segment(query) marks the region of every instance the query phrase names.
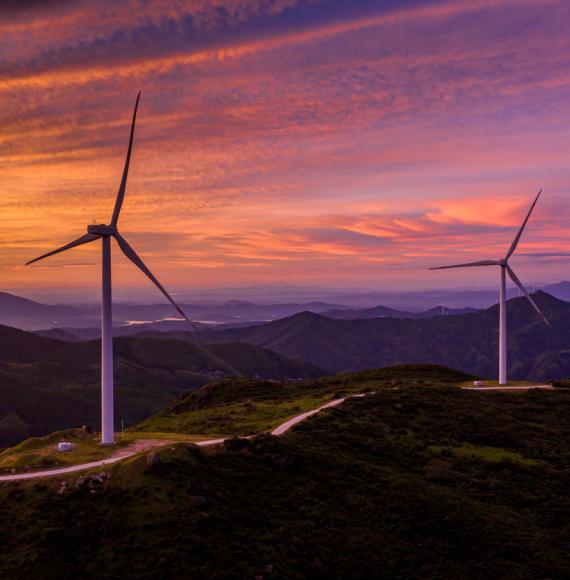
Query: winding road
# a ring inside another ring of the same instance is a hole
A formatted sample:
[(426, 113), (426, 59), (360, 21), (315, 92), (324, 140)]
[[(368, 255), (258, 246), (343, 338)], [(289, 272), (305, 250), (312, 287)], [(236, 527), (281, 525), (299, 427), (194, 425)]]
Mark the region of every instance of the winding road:
[[(115, 451), (111, 457), (101, 460), (65, 467), (32, 472), (4, 475), (0, 477), (0, 483), (60, 476), (99, 467), (106, 467), (132, 456), (147, 451), (171, 445), (180, 441), (160, 439), (138, 440), (129, 447)], [(337, 406), (349, 398), (361, 398), (366, 394), (357, 394), (341, 398), (335, 399), (317, 408), (298, 415), (286, 421), (271, 431), (272, 435), (279, 436), (289, 431), (292, 427), (323, 410)], [(216, 438), (193, 443), (203, 447), (221, 444), (228, 438)]]
[[(0, 483), (41, 478), (54, 477), (99, 467), (107, 467), (122, 460), (140, 453), (174, 444), (181, 441), (161, 439), (146, 439), (137, 441), (127, 448), (116, 450), (111, 457), (101, 460), (65, 467), (32, 472), (4, 475), (0, 476)], [(314, 409), (300, 414), (286, 421), (271, 431), (272, 436), (281, 436), (297, 424), (326, 409), (338, 406), (350, 398), (361, 398), (367, 395), (362, 393), (332, 400)], [(534, 389), (553, 389), (552, 385), (528, 385), (530, 386), (476, 387), (461, 387), (466, 390), (483, 391), (518, 391)], [(203, 447), (221, 444), (228, 438), (216, 438), (193, 443)]]

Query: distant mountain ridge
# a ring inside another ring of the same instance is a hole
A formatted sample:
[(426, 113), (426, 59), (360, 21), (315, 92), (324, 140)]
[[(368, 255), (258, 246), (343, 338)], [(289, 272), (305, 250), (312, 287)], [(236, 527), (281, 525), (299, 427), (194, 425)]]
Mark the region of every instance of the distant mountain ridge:
[[(84, 317), (81, 309), (69, 306), (59, 305), (49, 305), (43, 304), (4, 292), (0, 292), (0, 324), (26, 329), (38, 329), (43, 322), (44, 327), (52, 327), (74, 322)], [(97, 318), (92, 318), (85, 323), (91, 325), (96, 323)]]
[(320, 313), (324, 316), (331, 318), (347, 320), (393, 317), (396, 318), (410, 318), (414, 319), (427, 318), (437, 316), (460, 315), (478, 311), (477, 309), (467, 308), (455, 309), (442, 306), (437, 306), (427, 310), (418, 312), (412, 312), (397, 310), (383, 306), (377, 306), (369, 309), (353, 309), (331, 310)]
[[(456, 315), (477, 311), (473, 309), (468, 308), (458, 309), (451, 309), (441, 306), (435, 307), (426, 311), (414, 312), (400, 311), (382, 306), (378, 306), (370, 309), (351, 309), (347, 308), (327, 310), (320, 313), (325, 317), (340, 319), (360, 319), (385, 317), (406, 318), (427, 318), (435, 316)], [(182, 320), (163, 320), (158, 322), (140, 323), (114, 327), (114, 336), (134, 336), (141, 333), (154, 332), (186, 331), (188, 327), (186, 322)], [(70, 341), (85, 340), (92, 340), (100, 337), (100, 328), (96, 326), (86, 328), (68, 327), (47, 328), (33, 331), (37, 334), (46, 337)], [(255, 326), (268, 322), (251, 320), (238, 323), (222, 323), (209, 327), (214, 330)], [(207, 328), (207, 324), (199, 324), (202, 328)]]
[[(408, 313), (383, 307), (360, 310), (349, 309), (326, 311), (322, 314), (303, 312), (275, 321), (196, 333), (185, 332), (186, 326), (173, 321), (163, 323), (166, 331), (157, 333), (154, 325), (132, 326), (117, 330), (135, 335), (160, 336), (204, 344), (231, 342), (247, 343), (263, 347), (288, 357), (298, 357), (330, 372), (348, 371), (413, 362), (421, 362), (442, 364), (483, 376), (494, 377), (496, 373), (498, 345), (498, 320), (497, 305), (489, 309), (462, 314), (462, 310), (451, 310), (449, 315), (442, 315), (441, 308), (419, 313)], [(509, 371), (512, 378), (545, 380), (570, 377), (570, 341), (569, 304), (543, 292), (537, 292), (536, 299), (552, 320), (552, 327), (546, 327), (538, 318), (525, 299), (517, 298), (510, 300), (508, 305)], [(80, 331), (76, 329), (56, 329), (47, 333), (65, 339)], [(96, 327), (82, 331), (90, 334), (81, 338), (97, 338), (100, 330)]]
[(561, 282), (545, 286), (541, 290), (558, 298), (566, 301), (570, 301), (570, 282), (566, 281)]
[[(97, 304), (81, 306), (47, 305), (4, 292), (0, 292), (0, 324), (33, 331), (57, 328), (98, 328), (100, 319), (100, 308)], [(246, 321), (266, 321), (282, 318), (304, 310), (319, 312), (332, 309), (344, 309), (342, 305), (317, 301), (301, 304), (289, 303), (267, 305), (235, 300), (218, 304), (195, 304), (181, 303), (183, 308), (193, 320), (214, 324), (240, 324)], [(114, 325), (125, 327), (131, 321), (154, 323), (159, 320), (161, 325), (176, 324), (177, 320), (169, 320), (178, 317), (169, 303), (135, 305), (116, 303), (113, 306)]]
[[(436, 316), (441, 308), (445, 308), (449, 315), (462, 314), (461, 310), (488, 308), (497, 301), (497, 292), (488, 290), (427, 290), (406, 292), (384, 292), (324, 294), (338, 300), (312, 300), (305, 302), (256, 303), (245, 300), (229, 300), (217, 303), (191, 303), (180, 300), (181, 305), (193, 320), (214, 326), (239, 325), (276, 320), (306, 311), (322, 314), (335, 318), (370, 318), (378, 316), (394, 316), (400, 318), (407, 318)], [(70, 332), (74, 329), (95, 329), (99, 327), (100, 309), (98, 304), (72, 306), (43, 304), (4, 292), (0, 292), (0, 323), (26, 330), (45, 331), (54, 328), (64, 329)], [(119, 334), (134, 334), (126, 325), (133, 321), (158, 325), (152, 330), (185, 330), (176, 326), (175, 314), (168, 303), (146, 304), (131, 304), (115, 303), (113, 311), (114, 323), (121, 330)], [(563, 300), (570, 300), (570, 282), (561, 282), (544, 287), (545, 291)], [(93, 331), (85, 331), (80, 338), (86, 339), (94, 336)], [(518, 296), (518, 290), (508, 289), (507, 293), (510, 298)], [(348, 311), (361, 312), (357, 316)]]
[[(175, 332), (165, 334), (181, 339), (207, 344), (217, 342), (247, 342), (290, 356), (299, 357), (331, 372), (348, 371), (407, 363), (427, 363), (440, 364), (482, 376), (492, 377), (496, 376), (498, 345), (498, 305), (488, 309), (461, 315), (413, 319), (387, 317), (366, 319), (339, 320), (308, 312), (300, 313), (288, 318), (256, 326), (218, 331), (193, 333)], [(570, 376), (570, 304), (542, 292), (536, 292), (535, 299), (552, 322), (552, 326), (546, 326), (538, 317), (525, 298), (511, 299), (508, 303), (509, 369), (511, 378), (546, 380)]]

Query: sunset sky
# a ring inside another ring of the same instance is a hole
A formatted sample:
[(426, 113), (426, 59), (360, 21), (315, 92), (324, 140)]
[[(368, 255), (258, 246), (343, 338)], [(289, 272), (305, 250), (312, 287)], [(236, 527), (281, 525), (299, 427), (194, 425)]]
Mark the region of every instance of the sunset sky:
[[(22, 263), (81, 235), (88, 224), (109, 222), (124, 162), (131, 114), (138, 89), (142, 92), (133, 157), (120, 226), (124, 234), (162, 282), (171, 289), (281, 283), (386, 289), (418, 287), (492, 286), (497, 282), (495, 269), (428, 272), (431, 265), (502, 257), (540, 186), (544, 192), (513, 262), (521, 278), (531, 283), (570, 279), (570, 3), (565, 0), (322, 0), (10, 1), (0, 3), (0, 135), (1, 289), (96, 288), (100, 282), (98, 242), (28, 268)], [(149, 282), (114, 249), (114, 276), (117, 288), (151, 287)]]

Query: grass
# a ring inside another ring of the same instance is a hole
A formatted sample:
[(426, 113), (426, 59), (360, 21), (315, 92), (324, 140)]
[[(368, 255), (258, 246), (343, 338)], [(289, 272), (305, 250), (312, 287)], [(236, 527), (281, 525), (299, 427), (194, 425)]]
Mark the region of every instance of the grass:
[[(245, 578), (330, 579), (528, 578), (564, 578), (570, 566), (568, 514), (570, 510), (570, 393), (566, 391), (532, 391), (519, 394), (470, 392), (453, 387), (448, 378), (427, 382), (419, 367), (414, 385), (382, 389), (367, 398), (353, 399), (313, 417), (281, 437), (260, 436), (250, 440), (233, 439), (218, 448), (202, 449), (183, 441), (160, 450), (160, 461), (151, 466), (139, 455), (108, 468), (111, 477), (90, 487), (79, 483), (79, 475), (0, 486), (3, 525), (0, 529), (0, 573), (9, 579), (54, 577), (63, 580), (80, 577), (115, 578), (191, 578), (229, 580)], [(240, 403), (237, 392), (226, 385), (218, 392), (210, 390), (206, 408)], [(61, 480), (68, 482), (61, 494)]]
[[(213, 383), (169, 405), (166, 409), (122, 434), (116, 433), (116, 445), (110, 448), (99, 444), (99, 434), (89, 434), (80, 429), (59, 431), (45, 437), (34, 437), (0, 453), (0, 471), (7, 472), (62, 467), (109, 458), (115, 449), (129, 445), (138, 439), (164, 439), (191, 442), (212, 438), (250, 435), (268, 432), (289, 418), (318, 407), (330, 400), (355, 393), (386, 389), (419, 387), (428, 388), (436, 386), (461, 384), (469, 375), (434, 365), (402, 365), (385, 369), (346, 373), (315, 380), (287, 382), (233, 378)], [(56, 446), (63, 438), (74, 443), (73, 451), (58, 453)]]
[(429, 449), (435, 453), (448, 457), (452, 454), (458, 457), (463, 458), (479, 459), (485, 461), (496, 463), (504, 461), (508, 461), (524, 465), (537, 465), (538, 461), (524, 457), (520, 454), (506, 449), (487, 446), (475, 446), (467, 443), (457, 447), (450, 447), (435, 445), (429, 446)]
[[(207, 438), (201, 435), (190, 435), (171, 433), (132, 432), (116, 433), (116, 443), (111, 446), (104, 446), (100, 444), (100, 433), (88, 433), (79, 428), (57, 432), (45, 437), (36, 437), (28, 439), (16, 446), (0, 453), (0, 473), (19, 472), (70, 466), (96, 461), (108, 458), (117, 450), (128, 446), (141, 439), (159, 439), (190, 442), (198, 441)], [(56, 445), (63, 440), (71, 442), (73, 446), (72, 450), (65, 452), (59, 452)]]
[[(159, 413), (122, 434), (116, 434), (117, 445), (112, 448), (102, 447), (96, 434), (88, 435), (79, 429), (57, 432), (44, 438), (32, 438), (13, 448), (0, 453), (0, 471), (17, 471), (66, 466), (106, 459), (118, 447), (129, 445), (137, 439), (165, 439), (190, 442), (211, 438), (252, 435), (268, 432), (291, 417), (315, 408), (332, 399), (356, 393), (388, 389), (423, 388), (464, 385), (470, 376), (460, 372), (434, 365), (402, 365), (388, 368), (341, 374), (325, 378), (283, 383), (275, 381), (235, 378), (218, 381), (175, 402)], [(64, 438), (75, 443), (72, 451), (63, 453), (56, 450), (57, 443)]]
[[(434, 365), (402, 365), (383, 369), (341, 374), (320, 379), (285, 383), (247, 379), (226, 379), (209, 385), (172, 404), (154, 416), (134, 427), (139, 432), (154, 432), (195, 434), (199, 433), (210, 436), (224, 436), (257, 434), (268, 431), (290, 418), (319, 406), (333, 399), (348, 395), (384, 389), (415, 387), (427, 388), (438, 385), (456, 385), (464, 382), (469, 375)], [(418, 368), (422, 368), (422, 374), (418, 373)]]
[[(32, 469), (62, 467), (104, 459), (110, 456), (113, 451), (130, 443), (130, 439), (119, 439), (115, 446), (109, 447), (100, 445), (100, 435), (93, 433), (89, 433), (79, 428), (56, 432), (46, 437), (35, 437), (27, 439), (15, 447), (7, 449), (0, 453), (0, 471), (8, 472), (14, 469), (19, 472), (27, 468)], [(71, 442), (73, 446), (72, 451), (62, 452), (57, 451), (57, 444), (63, 440)]]
[(144, 434), (148, 425), (167, 436), (174, 432), (178, 433), (201, 433), (211, 437), (232, 436), (243, 436), (262, 433), (270, 430), (289, 418), (315, 408), (331, 398), (326, 395), (321, 397), (313, 397), (297, 398), (291, 401), (277, 403), (252, 401), (229, 404), (221, 408), (217, 407), (202, 409), (187, 413), (178, 413), (170, 415), (162, 414), (138, 426), (139, 433)]
[[(509, 380), (507, 385), (500, 385), (498, 380), (483, 380), (481, 387), (506, 387), (533, 386), (545, 384), (550, 384), (546, 381), (533, 381), (513, 380)], [(474, 387), (473, 380), (460, 383), (460, 386), (465, 387)]]
[(191, 435), (182, 433), (166, 432), (133, 431), (125, 432), (125, 439), (131, 442), (142, 439), (158, 439), (171, 440), (181, 442), (186, 442), (193, 443), (201, 441), (206, 438), (206, 434), (201, 434)]

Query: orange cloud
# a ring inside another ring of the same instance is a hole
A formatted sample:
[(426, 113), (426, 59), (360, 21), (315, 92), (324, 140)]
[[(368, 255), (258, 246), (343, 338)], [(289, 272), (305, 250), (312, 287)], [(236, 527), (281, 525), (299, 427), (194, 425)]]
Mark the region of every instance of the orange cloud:
[[(121, 172), (132, 99), (140, 84), (144, 89), (122, 225), (166, 282), (181, 285), (286, 280), (334, 280), (340, 274), (355, 283), (382, 277), (408, 279), (405, 269), (416, 272), (451, 257), (496, 255), (510, 241), (536, 185), (546, 191), (524, 242), (525, 251), (553, 252), (566, 246), (564, 199), (570, 134), (561, 121), (567, 109), (569, 39), (562, 24), (569, 9), (559, 2), (466, 2), (428, 3), (408, 9), (292, 25), (278, 17), (296, 14), (297, 2), (222, 2), (116, 3), (108, 15), (81, 2), (49, 20), (44, 16), (1, 23), (0, 47), (14, 43), (0, 71), (0, 91), (4, 105), (0, 113), (0, 175), (3, 252), (0, 261), (8, 285), (90, 283), (98, 277), (98, 252), (82, 248), (39, 270), (20, 268), (25, 260), (84, 231), (87, 222), (108, 220)], [(170, 40), (188, 16), (197, 19), (192, 43), (185, 45)], [(139, 284), (119, 258), (116, 267), (118, 284)], [(539, 12), (546, 34), (521, 34), (531, 28)]]

